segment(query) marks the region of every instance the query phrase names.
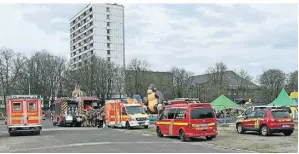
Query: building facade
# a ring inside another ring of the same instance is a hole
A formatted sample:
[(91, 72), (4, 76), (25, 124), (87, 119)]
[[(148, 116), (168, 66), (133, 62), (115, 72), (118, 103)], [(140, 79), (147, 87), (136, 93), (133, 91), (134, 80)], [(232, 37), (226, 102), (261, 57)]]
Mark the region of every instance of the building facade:
[(260, 102), (262, 97), (260, 87), (252, 82), (245, 79), (241, 77), (233, 71), (225, 71), (224, 74), (223, 84), (223, 88), (221, 92), (219, 94), (219, 89), (216, 88), (218, 87), (213, 86), (213, 83), (209, 83), (209, 75), (207, 74), (200, 75), (194, 76), (192, 78), (192, 82), (191, 87), (195, 93), (191, 96), (198, 98), (203, 101), (207, 101), (210, 102), (214, 100), (222, 94), (224, 95), (235, 102), (252, 100), (255, 102)]
[(114, 63), (122, 67), (125, 67), (125, 62), (124, 21), (124, 8), (122, 5), (114, 4), (89, 4), (73, 17), (70, 20), (70, 63), (72, 68), (75, 69), (88, 62), (93, 55), (98, 56)]

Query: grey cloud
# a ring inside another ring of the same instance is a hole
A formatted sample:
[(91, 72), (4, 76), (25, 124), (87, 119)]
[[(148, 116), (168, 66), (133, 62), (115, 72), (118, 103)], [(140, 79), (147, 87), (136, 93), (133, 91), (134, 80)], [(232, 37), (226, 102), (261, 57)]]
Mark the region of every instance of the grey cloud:
[[(236, 4), (238, 5), (231, 5), (223, 6), (217, 5), (203, 4), (205, 5), (200, 5), (197, 10), (199, 14), (197, 14), (198, 17), (201, 22), (202, 25), (208, 27), (214, 26), (215, 27), (235, 27), (237, 22), (250, 23), (259, 23), (263, 21), (267, 20), (266, 13), (264, 12), (259, 11), (248, 6), (244, 5)], [(209, 14), (207, 14), (204, 10), (206, 9), (221, 14), (221, 16), (220, 17), (216, 17)]]
[[(56, 18), (64, 19), (68, 20), (69, 19), (73, 16), (80, 10), (84, 8), (85, 4), (36, 4), (35, 7), (44, 7), (50, 9), (49, 13), (48, 11), (37, 13), (32, 12), (24, 15), (26, 20), (33, 22), (40, 28), (46, 32), (48, 33), (52, 33), (56, 31), (67, 32), (69, 31), (69, 24), (65, 23), (51, 23), (52, 20)], [(26, 7), (30, 5), (29, 4), (25, 4), (22, 6)]]
[(253, 38), (251, 38), (245, 42), (243, 43), (248, 47), (259, 47), (269, 45), (276, 49), (287, 48), (292, 48), (297, 49), (298, 47), (298, 25), (294, 24), (282, 24), (284, 25), (279, 25), (279, 26), (271, 30), (266, 31), (257, 36)]
[(231, 37), (235, 34), (240, 33), (240, 31), (232, 30), (218, 30), (216, 31), (210, 35), (209, 36), (209, 37), (214, 38), (224, 38)]

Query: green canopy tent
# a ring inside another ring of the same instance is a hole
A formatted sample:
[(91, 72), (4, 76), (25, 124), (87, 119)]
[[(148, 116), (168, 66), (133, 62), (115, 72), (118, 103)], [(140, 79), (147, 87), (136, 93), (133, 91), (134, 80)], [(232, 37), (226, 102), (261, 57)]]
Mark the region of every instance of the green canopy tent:
[(225, 96), (223, 95), (220, 96), (212, 102), (211, 103), (212, 107), (217, 111), (221, 111), (221, 110), (233, 108), (234, 109), (245, 110), (244, 108), (235, 103)]
[(289, 97), (289, 96), (285, 90), (286, 89), (282, 89), (282, 90), (278, 96), (273, 102), (268, 105), (270, 106), (274, 106), (272, 105), (279, 106), (297, 106), (297, 103)]

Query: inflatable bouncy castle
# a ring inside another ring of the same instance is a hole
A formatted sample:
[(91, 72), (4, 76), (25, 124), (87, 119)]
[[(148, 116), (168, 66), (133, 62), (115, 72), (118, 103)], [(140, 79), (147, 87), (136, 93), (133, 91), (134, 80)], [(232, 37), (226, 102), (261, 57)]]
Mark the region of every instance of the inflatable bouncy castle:
[(157, 119), (158, 111), (162, 110), (163, 109), (163, 105), (162, 104), (164, 100), (164, 98), (163, 94), (159, 91), (158, 92), (154, 84), (150, 84), (147, 91), (147, 97), (144, 98), (144, 104), (146, 107), (147, 111), (150, 115), (149, 117), (151, 121), (156, 121)]
[(298, 102), (298, 92), (295, 91), (291, 93), (290, 96), (297, 104)]

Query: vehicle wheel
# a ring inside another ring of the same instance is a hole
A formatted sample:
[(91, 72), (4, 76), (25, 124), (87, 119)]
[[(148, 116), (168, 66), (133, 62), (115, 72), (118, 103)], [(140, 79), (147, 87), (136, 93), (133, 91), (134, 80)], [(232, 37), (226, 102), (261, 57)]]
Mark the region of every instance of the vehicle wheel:
[(206, 136), (207, 141), (208, 140), (212, 140), (213, 138), (213, 136)]
[(9, 135), (12, 136), (17, 136), (17, 133), (15, 132), (10, 132)]
[(150, 126), (147, 125), (143, 127), (145, 128), (146, 129)]
[(53, 126), (56, 126), (56, 123), (53, 122)]
[(285, 131), (282, 133), (286, 136), (290, 136), (293, 132), (294, 131)]
[(37, 131), (33, 133), (36, 135), (40, 135), (40, 131)]
[(270, 133), (268, 127), (266, 125), (262, 125), (260, 129), (260, 134), (264, 136), (266, 136), (270, 135)]
[(180, 130), (179, 132), (179, 136), (181, 141), (184, 142), (186, 141), (186, 137), (185, 134), (183, 130)]
[(245, 132), (245, 131), (242, 124), (238, 124), (237, 127), (237, 132), (240, 134), (244, 134)]
[(126, 127), (127, 129), (131, 129), (131, 127), (129, 123), (130, 122), (126, 122)]
[(76, 122), (75, 125), (75, 127), (81, 127), (82, 123), (80, 123)]
[(159, 127), (156, 128), (157, 136), (161, 138), (162, 136), (163, 138), (163, 135)]

